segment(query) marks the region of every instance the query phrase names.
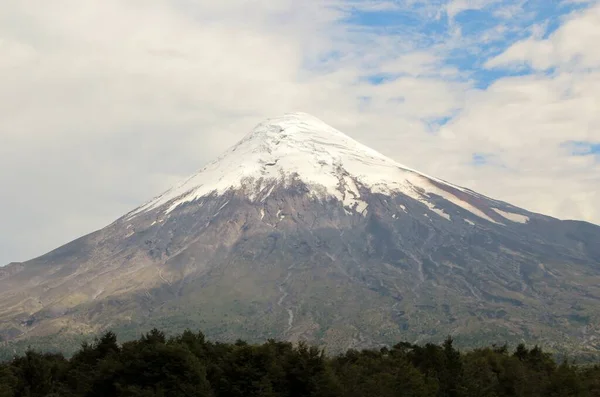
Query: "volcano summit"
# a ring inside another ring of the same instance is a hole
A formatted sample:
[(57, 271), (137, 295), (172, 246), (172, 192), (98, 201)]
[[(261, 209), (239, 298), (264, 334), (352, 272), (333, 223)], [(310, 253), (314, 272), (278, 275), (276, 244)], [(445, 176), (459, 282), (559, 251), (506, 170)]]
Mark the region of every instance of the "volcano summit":
[(330, 351), (383, 345), (405, 340), (412, 342), (437, 341), (450, 334), (465, 345), (527, 341), (558, 349), (564, 348), (597, 353), (600, 349), (600, 227), (585, 222), (565, 221), (533, 213), (410, 169), (359, 143), (308, 114), (294, 113), (264, 121), (225, 153), (185, 181), (102, 229), (30, 261), (0, 268), (0, 338), (8, 340), (93, 334), (109, 328), (128, 336), (155, 326), (178, 332), (186, 328), (200, 328), (209, 336), (224, 340), (243, 339), (259, 341), (271, 338), (308, 341), (326, 346)]

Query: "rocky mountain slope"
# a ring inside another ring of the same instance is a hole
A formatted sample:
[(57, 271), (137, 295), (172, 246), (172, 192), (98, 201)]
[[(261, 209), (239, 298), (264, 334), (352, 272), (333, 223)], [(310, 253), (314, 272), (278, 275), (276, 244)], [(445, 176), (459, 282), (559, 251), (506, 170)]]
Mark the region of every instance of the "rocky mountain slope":
[(175, 331), (198, 327), (211, 337), (229, 340), (240, 338), (257, 341), (272, 337), (315, 342), (326, 346), (331, 351), (387, 344), (402, 340), (417, 342), (439, 340), (450, 334), (463, 344), (531, 342), (551, 347), (594, 352), (600, 351), (600, 227), (585, 222), (563, 221), (521, 209), (410, 169), (374, 151), (309, 115), (295, 113), (263, 122), (228, 151), (187, 180), (106, 227), (36, 259), (0, 268), (0, 337), (5, 341), (56, 335), (92, 334), (110, 328), (130, 337), (155, 325)]

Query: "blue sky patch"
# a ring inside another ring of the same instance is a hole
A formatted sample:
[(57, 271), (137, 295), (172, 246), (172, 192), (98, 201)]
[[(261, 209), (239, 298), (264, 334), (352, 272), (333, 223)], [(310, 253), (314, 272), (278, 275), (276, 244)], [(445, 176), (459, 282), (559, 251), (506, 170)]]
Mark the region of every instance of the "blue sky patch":
[(480, 166), (484, 165), (488, 162), (487, 160), (487, 156), (483, 154), (479, 153), (473, 153), (471, 163), (476, 166)]
[(460, 26), (461, 32), (462, 34), (467, 36), (481, 34), (485, 33), (497, 26), (499, 22), (497, 18), (489, 15), (489, 13), (482, 10), (467, 10), (457, 15), (454, 19), (454, 22)]
[(567, 142), (564, 146), (570, 151), (572, 155), (579, 156), (590, 156), (588, 155), (600, 156), (600, 142), (573, 141)]
[(375, 74), (367, 76), (366, 75), (363, 79), (373, 85), (379, 85), (396, 80), (396, 79), (401, 76), (397, 74), (396, 75), (387, 73), (378, 73), (380, 74)]
[(393, 11), (389, 10), (385, 11), (361, 11), (353, 10), (344, 22), (350, 24), (365, 27), (370, 27), (382, 29), (389, 28), (395, 28), (420, 25), (424, 22), (415, 15), (410, 13)]
[(423, 121), (427, 124), (427, 125), (429, 132), (434, 133), (438, 132), (441, 127), (445, 125), (450, 121), (452, 120), (453, 116), (444, 116), (440, 117), (437, 117), (429, 118)]
[[(469, 80), (477, 88), (484, 89), (503, 77), (529, 75), (535, 72), (525, 64), (520, 67), (489, 69), (485, 67), (486, 62), (504, 51), (516, 42), (531, 37), (541, 39), (549, 37), (571, 13), (589, 7), (589, 4), (566, 1), (529, 0), (505, 2), (501, 1), (490, 2), (481, 7), (474, 6), (456, 10), (454, 15), (449, 15), (440, 5), (450, 6), (451, 1), (405, 1), (375, 2), (366, 0), (354, 2), (354, 6), (346, 10), (346, 18), (340, 22), (351, 32), (366, 31), (398, 42), (397, 54), (391, 54), (399, 57), (406, 53), (417, 50), (431, 51), (440, 55), (443, 62), (440, 69), (445, 66), (457, 69), (464, 80)], [(379, 86), (395, 79), (393, 75), (374, 73), (366, 79), (372, 84)], [(373, 9), (373, 5), (386, 5), (378, 9)]]

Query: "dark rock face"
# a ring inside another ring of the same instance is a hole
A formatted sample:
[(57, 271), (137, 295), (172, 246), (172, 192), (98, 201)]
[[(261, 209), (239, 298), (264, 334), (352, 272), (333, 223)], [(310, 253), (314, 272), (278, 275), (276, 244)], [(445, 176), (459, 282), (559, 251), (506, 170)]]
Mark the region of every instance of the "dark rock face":
[[(130, 219), (122, 218), (109, 226), (29, 262), (0, 269), (0, 337), (5, 340), (54, 334), (94, 333), (111, 327), (127, 336), (156, 325), (176, 332), (185, 328), (200, 328), (211, 337), (228, 340), (239, 338), (262, 340), (272, 337), (317, 342), (332, 351), (382, 345), (404, 340), (417, 341), (439, 340), (450, 334), (466, 345), (526, 341), (553, 347), (596, 352), (600, 347), (600, 227), (583, 222), (561, 221), (529, 212), (480, 196), (468, 196), (471, 204), (497, 223), (478, 217), (438, 195), (433, 201), (447, 216), (440, 215), (421, 202), (401, 194), (385, 195), (362, 190), (361, 197), (368, 204), (366, 212), (348, 209), (335, 199), (326, 201), (313, 197), (305, 185), (298, 183), (289, 187), (276, 186), (266, 199), (251, 201), (241, 191), (231, 190), (222, 195), (212, 195), (184, 204), (165, 215), (166, 205)], [(529, 217), (528, 223), (513, 222), (499, 215), (493, 208)]]

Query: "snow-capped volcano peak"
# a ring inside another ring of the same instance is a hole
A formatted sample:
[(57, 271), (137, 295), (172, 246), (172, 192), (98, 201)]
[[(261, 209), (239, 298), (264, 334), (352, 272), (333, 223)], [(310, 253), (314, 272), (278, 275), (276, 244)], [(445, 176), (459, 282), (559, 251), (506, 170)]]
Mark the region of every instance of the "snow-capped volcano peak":
[[(422, 174), (399, 163), (360, 143), (315, 117), (305, 113), (297, 112), (269, 119), (261, 123), (242, 139), (219, 157), (182, 183), (129, 214), (129, 217), (168, 204), (167, 213), (181, 205), (214, 193), (221, 194), (230, 189), (243, 189), (250, 200), (263, 200), (270, 194), (275, 184), (287, 185), (297, 180), (303, 182), (315, 196), (325, 199), (336, 199), (343, 203), (344, 207), (364, 214), (367, 204), (361, 198), (361, 187), (375, 193), (401, 193), (425, 203), (430, 209), (449, 219), (448, 215), (434, 208), (430, 201), (429, 193), (439, 195), (482, 218), (495, 221), (463, 198), (474, 193), (435, 178)], [(458, 198), (456, 193), (464, 197)]]
[(256, 127), (238, 143), (232, 149), (248, 144), (255, 145), (255, 149), (263, 149), (273, 157), (286, 153), (298, 152), (318, 157), (325, 160), (343, 162), (346, 157), (376, 158), (396, 164), (395, 162), (372, 149), (359, 143), (343, 133), (328, 125), (319, 119), (306, 113), (287, 113), (280, 117), (268, 119)]

